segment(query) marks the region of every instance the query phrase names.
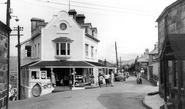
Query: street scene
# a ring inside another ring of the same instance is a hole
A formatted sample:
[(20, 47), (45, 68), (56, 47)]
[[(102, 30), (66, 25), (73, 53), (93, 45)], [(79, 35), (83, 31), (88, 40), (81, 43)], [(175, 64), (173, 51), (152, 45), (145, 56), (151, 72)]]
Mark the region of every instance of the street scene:
[(82, 90), (70, 91), (58, 92), (46, 95), (36, 98), (18, 101), (10, 102), (9, 109), (62, 109), (112, 109), (144, 109), (143, 102), (144, 95), (145, 96), (150, 92), (157, 91), (158, 87), (154, 86), (150, 83), (148, 81), (144, 80), (142, 85), (138, 85), (136, 82), (136, 77), (134, 76), (130, 76), (126, 81), (118, 82), (115, 83), (114, 87), (108, 86), (107, 87), (104, 85), (101, 87)]
[(0, 0), (0, 109), (95, 109), (185, 109), (185, 28), (185, 0), (156, 0), (152, 1), (146, 0), (81, 0), (15, 0)]

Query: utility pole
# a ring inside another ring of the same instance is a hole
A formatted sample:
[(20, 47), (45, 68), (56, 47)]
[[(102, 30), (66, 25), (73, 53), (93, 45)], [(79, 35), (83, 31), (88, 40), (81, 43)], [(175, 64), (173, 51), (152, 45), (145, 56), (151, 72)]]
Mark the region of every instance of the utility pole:
[(21, 66), (20, 62), (21, 64), (20, 59), (20, 54), (21, 56), (20, 51), (20, 28), (18, 24), (17, 28), (18, 40), (18, 98), (20, 101), (21, 97), (21, 78), (20, 71), (21, 67), (19, 66)]
[(122, 68), (121, 57), (120, 58), (120, 68), (122, 71)]
[(118, 72), (118, 62), (117, 49), (117, 45), (115, 41), (115, 48), (116, 54), (116, 58), (117, 70), (117, 74)]
[[(7, 100), (6, 98), (7, 102), (6, 100), (7, 104), (8, 104), (9, 98), (8, 100), (9, 96), (9, 73), (10, 69), (9, 71), (10, 67), (10, 64), (9, 66), (10, 62), (9, 63), (10, 59), (10, 32), (8, 32), (8, 39), (7, 37), (8, 41), (8, 54), (7, 55), (8, 59), (8, 63), (7, 68), (8, 66), (7, 77), (7, 81), (8, 79), (7, 84), (7, 92), (8, 90), (7, 95)], [(7, 4), (6, 17), (6, 24), (9, 28), (10, 26), (10, 0), (7, 0)], [(7, 105), (7, 109), (8, 109), (8, 105)]]

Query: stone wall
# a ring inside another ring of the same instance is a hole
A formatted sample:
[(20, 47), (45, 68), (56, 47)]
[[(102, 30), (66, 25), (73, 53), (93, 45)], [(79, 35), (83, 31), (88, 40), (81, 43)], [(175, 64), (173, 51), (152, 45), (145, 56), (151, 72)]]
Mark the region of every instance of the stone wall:
[[(8, 107), (8, 75), (7, 77), (8, 73), (8, 55), (7, 57), (8, 51), (8, 34), (4, 31), (6, 30), (1, 30), (5, 28), (4, 26), (4, 28), (0, 27), (0, 109), (7, 109)], [(0, 26), (2, 26), (2, 23), (0, 22), (1, 23)]]

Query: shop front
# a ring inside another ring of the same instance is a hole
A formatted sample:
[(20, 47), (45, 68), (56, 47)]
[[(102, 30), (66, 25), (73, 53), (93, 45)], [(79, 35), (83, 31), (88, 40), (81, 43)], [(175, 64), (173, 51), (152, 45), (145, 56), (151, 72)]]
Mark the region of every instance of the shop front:
[(185, 103), (184, 105), (185, 99), (185, 58), (185, 48), (184, 50), (185, 44), (185, 34), (171, 34), (167, 36), (164, 42), (164, 45), (162, 51), (160, 55), (160, 84), (162, 88), (161, 90), (160, 88), (160, 93), (163, 93), (165, 102), (167, 103), (169, 108), (178, 109), (184, 109), (185, 107)]
[(98, 67), (96, 67), (89, 63), (85, 61), (42, 61), (38, 62), (34, 62), (32, 63), (21, 67), (22, 79), (22, 99), (33, 97), (35, 97), (50, 93), (52, 93), (55, 87), (70, 87), (72, 90), (85, 89), (86, 84), (87, 85), (97, 85), (98, 83)]

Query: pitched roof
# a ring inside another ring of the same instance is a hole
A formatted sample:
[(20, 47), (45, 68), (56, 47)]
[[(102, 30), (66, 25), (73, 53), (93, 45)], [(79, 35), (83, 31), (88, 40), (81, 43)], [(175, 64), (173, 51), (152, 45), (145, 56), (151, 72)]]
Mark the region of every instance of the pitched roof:
[(158, 48), (156, 48), (152, 50), (149, 54), (150, 55), (154, 54), (158, 54)]
[(59, 37), (51, 41), (56, 42), (70, 42), (74, 41), (67, 37)]
[(103, 67), (107, 67), (102, 64), (97, 62), (96, 62), (85, 61), (93, 65), (94, 66)]
[(185, 43), (185, 34), (171, 34), (167, 36), (164, 43), (164, 47), (162, 51), (161, 59), (172, 59), (176, 58), (177, 59), (185, 59), (185, 49), (184, 51)]
[(162, 17), (164, 16), (167, 11), (168, 13), (168, 9), (169, 10), (173, 7), (174, 7), (184, 1), (185, 0), (178, 0), (174, 2), (170, 5), (165, 8), (159, 16), (156, 21), (157, 23), (161, 18)]

